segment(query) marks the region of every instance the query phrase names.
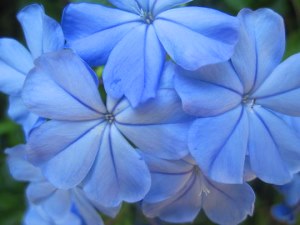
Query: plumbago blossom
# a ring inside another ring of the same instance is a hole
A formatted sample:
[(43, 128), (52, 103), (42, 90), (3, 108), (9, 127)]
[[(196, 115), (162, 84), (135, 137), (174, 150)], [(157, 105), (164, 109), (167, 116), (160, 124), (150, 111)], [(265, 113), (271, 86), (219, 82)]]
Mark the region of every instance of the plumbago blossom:
[(71, 4), (65, 8), (62, 20), (62, 26), (67, 42), (67, 46), (71, 48), (92, 66), (98, 66), (106, 63), (103, 75), (104, 84), (107, 94), (115, 98), (126, 96), (132, 105), (136, 106), (140, 103), (156, 96), (167, 53), (178, 64), (186, 69), (194, 70), (204, 65), (215, 63), (228, 60), (232, 54), (235, 45), (238, 39), (238, 22), (236, 18), (212, 9), (197, 7), (172, 8), (178, 5), (189, 2), (189, 0), (111, 0), (109, 1), (118, 8), (111, 8), (100, 5), (87, 3)]
[(119, 210), (119, 207), (111, 208), (106, 208), (86, 198), (82, 190), (78, 187), (67, 190), (60, 190), (55, 187), (44, 178), (39, 168), (35, 167), (26, 160), (25, 151), (25, 145), (20, 145), (8, 150), (7, 148), (6, 152), (8, 156), (7, 160), (10, 171), (12, 175), (16, 180), (30, 182), (29, 186), (27, 187), (26, 194), (29, 204), (29, 208), (26, 213), (24, 220), (24, 225), (47, 225), (51, 224), (64, 225), (100, 225), (104, 224), (96, 209), (110, 216), (115, 216)]
[(35, 61), (35, 67), (27, 76), (22, 94), (24, 102), (28, 109), (42, 117), (50, 120), (33, 130), (28, 141), (27, 157), (35, 165), (40, 167), (44, 176), (54, 185), (59, 188), (66, 189), (72, 188), (80, 184), (88, 197), (108, 207), (118, 206), (122, 201), (131, 202), (136, 202), (142, 199), (148, 191), (151, 183), (149, 171), (143, 159), (133, 146), (135, 146), (144, 151), (168, 159), (178, 159), (188, 154), (186, 140), (191, 118), (184, 113), (181, 108), (181, 102), (174, 90), (163, 88), (159, 91), (157, 98), (146, 103), (135, 109), (131, 107), (127, 100), (123, 98), (118, 100), (108, 97), (105, 106), (98, 92), (98, 81), (94, 72), (75, 54), (70, 49), (54, 53), (45, 54)]
[(255, 195), (249, 184), (223, 184), (215, 182), (205, 177), (192, 157), (188, 156), (183, 159), (174, 161), (161, 159), (148, 155), (143, 154), (151, 172), (152, 182), (151, 189), (144, 199), (142, 204), (142, 208), (145, 215), (151, 217), (158, 217), (163, 220), (176, 223), (191, 222), (195, 219), (202, 207), (209, 219), (219, 224), (237, 224), (244, 220), (248, 215), (252, 215), (254, 206)]
[(295, 173), (300, 170), (300, 140), (293, 128), (286, 121), (286, 117), (300, 116), (300, 78), (299, 74), (300, 68), (300, 54), (295, 55), (280, 63), (285, 47), (285, 34), (283, 20), (279, 15), (268, 9), (262, 9), (255, 11), (244, 9), (238, 15), (241, 24), (240, 33), (240, 39), (236, 47), (234, 55), (228, 62), (204, 67), (194, 72), (186, 71), (178, 68), (175, 73), (175, 87), (183, 102), (183, 108), (187, 113), (200, 117), (193, 124), (189, 132), (189, 149), (204, 173), (214, 181), (229, 183), (243, 183), (244, 169), (248, 165), (256, 176), (267, 183), (282, 184), (289, 182)]
[(21, 93), (24, 81), (27, 74), (34, 66), (33, 61), (45, 52), (52, 52), (63, 48), (65, 40), (60, 25), (54, 20), (46, 15), (42, 6), (37, 4), (33, 4), (26, 7), (18, 13), (17, 18), (21, 25), (23, 30), (29, 51), (18, 42), (16, 40), (8, 38), (1, 38), (0, 41), (0, 91), (10, 96), (10, 106), (8, 113), (12, 119), (22, 125), (26, 135), (37, 121), (38, 117), (27, 110), (21, 99)]

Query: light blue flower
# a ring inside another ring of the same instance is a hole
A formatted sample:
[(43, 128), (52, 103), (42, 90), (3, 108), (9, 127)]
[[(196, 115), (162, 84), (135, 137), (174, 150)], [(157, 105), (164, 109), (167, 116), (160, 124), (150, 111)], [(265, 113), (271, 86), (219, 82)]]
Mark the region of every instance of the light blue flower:
[(181, 102), (174, 90), (166, 88), (159, 91), (157, 98), (135, 109), (133, 109), (125, 98), (116, 100), (108, 97), (105, 106), (102, 101), (97, 88), (98, 82), (95, 73), (76, 55), (70, 50), (47, 54), (36, 60), (36, 66), (30, 73), (25, 82), (23, 93), (23, 99), (27, 107), (36, 114), (51, 120), (36, 128), (31, 134), (28, 141), (28, 159), (41, 168), (46, 178), (56, 186), (63, 189), (74, 187), (82, 183), (83, 189), (90, 198), (106, 206), (118, 206), (122, 201), (133, 202), (141, 200), (150, 189), (150, 173), (143, 159), (131, 144), (146, 152), (168, 159), (179, 159), (187, 154), (187, 134), (190, 124), (190, 118), (181, 110)]
[(151, 217), (158, 217), (163, 220), (168, 222), (177, 223), (192, 222), (199, 213), (202, 208), (207, 216), (214, 222), (220, 224), (237, 224), (244, 220), (248, 215), (252, 215), (254, 207), (255, 194), (248, 184), (223, 184), (215, 182), (205, 177), (195, 162), (191, 157), (187, 157), (182, 160), (178, 160), (174, 161), (158, 159), (149, 155), (145, 155), (145, 159), (150, 169), (152, 180), (152, 185), (150, 190), (143, 201), (142, 206), (145, 215)]
[(97, 210), (98, 210), (110, 216), (114, 217), (119, 211), (119, 207), (111, 208), (106, 208), (90, 200), (85, 196), (83, 191), (78, 187), (66, 190), (57, 189), (44, 178), (39, 168), (35, 167), (26, 160), (25, 151), (25, 145), (20, 145), (5, 151), (9, 155), (7, 160), (11, 174), (16, 180), (23, 181), (29, 181), (30, 183), (26, 190), (26, 194), (29, 206), (24, 218), (24, 225), (67, 225), (71, 224), (78, 225), (102, 225), (104, 224)]
[(116, 99), (125, 95), (133, 106), (137, 106), (138, 104), (156, 96), (162, 71), (167, 54), (177, 63), (186, 69), (193, 70), (205, 65), (228, 60), (232, 54), (238, 38), (237, 32), (238, 22), (236, 18), (212, 9), (197, 7), (187, 7), (171, 9), (176, 6), (191, 1), (189, 0), (109, 0), (112, 4), (120, 9), (111, 8), (100, 5), (84, 3), (78, 4), (71, 4), (65, 8), (62, 21), (62, 25), (67, 41), (67, 46), (73, 49), (92, 66), (106, 64), (103, 76), (105, 87), (108, 94)]
[(36, 115), (28, 112), (22, 101), (20, 96), (25, 77), (30, 70), (34, 65), (32, 61), (44, 53), (58, 50), (63, 48), (64, 44), (64, 37), (60, 25), (54, 20), (46, 15), (42, 6), (37, 4), (33, 4), (26, 7), (19, 12), (17, 16), (18, 21), (20, 22), (23, 29), (29, 51), (18, 42), (16, 40), (8, 38), (0, 38), (0, 91), (1, 91), (10, 96), (10, 107), (8, 113), (11, 118), (22, 125), (26, 134), (29, 132), (38, 118)]
[(245, 9), (240, 12), (238, 17), (242, 25), (240, 31), (240, 40), (230, 61), (205, 67), (194, 72), (185, 71), (178, 69), (175, 78), (175, 87), (183, 102), (184, 111), (199, 117), (193, 124), (189, 133), (189, 147), (190, 151), (205, 174), (215, 181), (230, 183), (239, 183), (243, 182), (245, 162), (249, 162), (250, 168), (257, 177), (266, 182), (276, 184), (283, 184), (289, 182), (294, 174), (300, 170), (300, 141), (293, 129), (289, 126), (281, 115), (294, 116), (300, 116), (300, 78), (299, 74), (300, 68), (300, 54), (295, 55), (280, 63), (285, 49), (285, 33), (283, 20), (279, 15), (268, 9), (262, 9), (255, 11)]

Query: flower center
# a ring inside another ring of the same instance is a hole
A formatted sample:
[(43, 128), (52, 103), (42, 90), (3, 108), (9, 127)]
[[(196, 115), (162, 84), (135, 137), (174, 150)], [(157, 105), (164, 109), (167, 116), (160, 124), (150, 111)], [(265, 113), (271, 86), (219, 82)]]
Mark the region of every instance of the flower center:
[(203, 195), (204, 193), (206, 197), (209, 193), (210, 195), (210, 190), (208, 189), (206, 185), (206, 181), (202, 172), (199, 167), (195, 165), (194, 168), (195, 173), (198, 174), (195, 176), (200, 176), (200, 185), (199, 196)]
[(114, 115), (110, 113), (106, 114), (105, 113), (105, 118), (108, 123), (113, 123), (113, 122), (115, 119)]
[(242, 103), (251, 108), (253, 108), (256, 102), (256, 99), (249, 98), (249, 96), (247, 95), (245, 95), (242, 100)]
[(148, 24), (152, 24), (152, 23), (154, 20), (154, 18), (151, 12), (143, 11), (145, 10), (141, 9), (140, 15), (143, 20)]

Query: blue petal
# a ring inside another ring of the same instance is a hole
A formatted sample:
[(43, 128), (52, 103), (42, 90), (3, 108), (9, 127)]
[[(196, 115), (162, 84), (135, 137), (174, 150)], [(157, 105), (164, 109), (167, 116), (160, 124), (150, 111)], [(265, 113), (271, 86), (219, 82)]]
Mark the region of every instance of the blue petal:
[(292, 207), (298, 204), (300, 200), (300, 173), (296, 174), (295, 174), (291, 182), (282, 186), (277, 186), (277, 189), (284, 195), (285, 201), (287, 205)]
[(191, 0), (158, 0), (148, 0), (149, 4), (152, 9), (152, 14), (155, 16), (164, 11), (179, 5), (182, 4), (183, 4), (193, 1)]
[(28, 111), (22, 100), (21, 96), (10, 96), (9, 99), (9, 104), (8, 115), (9, 115), (11, 119), (20, 124), (21, 124), (27, 138), (32, 129), (33, 129), (35, 124), (38, 122), (39, 118), (38, 116)]
[(177, 194), (185, 185), (191, 177), (195, 166), (188, 163), (183, 160), (177, 161), (171, 161), (158, 158), (151, 155), (153, 154), (146, 154), (142, 153), (143, 156), (150, 170), (151, 174), (151, 188), (143, 200), (146, 204), (158, 202), (165, 200)]
[(237, 76), (230, 63), (223, 63), (219, 64), (216, 64), (212, 66), (206, 66), (192, 72), (181, 69), (177, 67), (174, 72), (176, 73), (175, 78), (175, 88), (179, 95), (182, 101), (184, 111), (190, 114), (201, 117), (218, 115), (234, 108), (239, 105), (242, 99), (243, 91), (242, 86)]
[(42, 175), (39, 169), (35, 167), (30, 163), (27, 161), (25, 153), (26, 147), (25, 145), (18, 145), (13, 148), (5, 150), (5, 152), (8, 156), (7, 161), (11, 175), (17, 180), (24, 181), (38, 181), (42, 179), (43, 179)]
[(26, 196), (30, 203), (36, 204), (37, 205), (41, 203), (43, 201), (52, 196), (52, 194), (54, 194), (57, 189), (51, 184), (47, 181), (43, 179), (37, 182), (33, 182), (29, 184), (26, 190)]
[(25, 78), (25, 76), (33, 66), (33, 61), (31, 56), (27, 50), (19, 43), (15, 40), (6, 38), (2, 38), (0, 41), (0, 70), (1, 74), (0, 79), (0, 91), (1, 91), (7, 94), (19, 94), (22, 88)]
[(61, 120), (87, 120), (101, 117), (106, 111), (99, 94), (94, 78), (95, 74), (91, 74), (91, 69), (86, 66), (79, 57), (69, 50), (65, 50), (58, 52), (45, 54), (36, 61), (36, 66), (27, 77), (24, 87), (22, 96), (25, 104), (28, 108), (28, 109), (42, 117)]
[(185, 182), (184, 186), (181, 190), (171, 197), (163, 201), (158, 202), (154, 203), (143, 202), (143, 211), (146, 216), (151, 217), (158, 217), (163, 220), (169, 222), (173, 223), (177, 223), (192, 222), (195, 218), (201, 209), (202, 205), (202, 198), (201, 191), (202, 185), (201, 181), (198, 176), (193, 174), (187, 182)]
[(99, 214), (96, 209), (95, 205), (86, 197), (84, 192), (81, 189), (77, 188), (73, 188), (72, 191), (74, 197), (73, 199), (76, 209), (79, 213), (80, 217), (82, 217), (85, 224), (90, 225), (102, 225), (104, 224)]
[[(71, 196), (69, 191), (56, 189), (51, 185), (48, 183), (49, 188), (48, 186), (47, 188), (47, 183), (32, 183), (27, 190), (27, 197), (28, 195), (30, 201), (34, 201), (32, 203), (36, 204), (41, 206), (46, 214), (53, 220), (58, 221), (65, 217), (71, 210)], [(33, 196), (35, 195), (40, 195), (38, 196)]]
[(299, 148), (300, 144), (300, 139), (292, 129), (283, 120), (273, 113), (264, 109), (261, 107), (256, 107), (253, 112), (248, 112), (250, 124), (250, 133), (248, 146), (251, 166), (251, 168), (259, 178), (268, 183), (277, 184), (283, 184), (289, 182), (292, 178), (293, 173), (298, 172), (300, 168), (299, 162), (300, 158), (300, 152)]
[(184, 113), (182, 110), (180, 101), (174, 90), (164, 89), (159, 91), (157, 96), (155, 99), (151, 100), (135, 109), (129, 107), (117, 114), (115, 118), (116, 120), (116, 125), (124, 135), (127, 138), (136, 146), (143, 151), (145, 151), (160, 157), (168, 159), (179, 159), (188, 154), (187, 139), (187, 135), (190, 125), (191, 117)]
[(243, 181), (245, 156), (246, 156), (248, 132), (248, 122), (247, 115), (242, 107), (238, 107), (217, 117), (203, 118), (196, 120), (193, 124), (189, 132), (189, 145), (190, 151), (204, 173), (206, 175), (210, 178), (216, 181), (226, 183), (242, 183)]
[(280, 62), (284, 53), (285, 47), (285, 33), (283, 20), (281, 16), (269, 9), (260, 9), (256, 11), (252, 11), (248, 9), (244, 9), (239, 13), (238, 17), (241, 22), (240, 36), (240, 40), (236, 47), (235, 52), (232, 58), (232, 62), (244, 85), (245, 93), (247, 93), (251, 90), (256, 90)]
[(255, 195), (251, 187), (247, 184), (222, 184), (207, 180), (206, 181), (206, 186), (209, 191), (207, 195), (203, 194), (203, 208), (207, 216), (214, 222), (220, 224), (238, 224), (244, 220), (245, 220), (248, 215), (252, 215), (254, 208)]
[(300, 105), (299, 101), (300, 95), (300, 81), (299, 77), (300, 63), (300, 54), (295, 54), (297, 55), (292, 56), (278, 66), (273, 72), (253, 95), (253, 98), (257, 98), (256, 103), (264, 106), (281, 113), (293, 116), (300, 116)]
[(159, 41), (156, 36), (153, 26), (142, 25), (137, 27), (124, 37), (113, 50), (110, 55), (103, 73), (103, 77), (105, 88), (108, 94), (115, 98), (119, 98), (124, 95), (128, 98), (131, 104), (135, 107), (141, 102), (144, 102), (150, 98), (155, 97), (165, 60), (165, 53)]
[(18, 13), (17, 17), (22, 26), (26, 39), (27, 44), (34, 58), (36, 58), (43, 54), (43, 53), (55, 51), (63, 48), (64, 44), (64, 36), (61, 28), (59, 24), (53, 19), (45, 15), (44, 8), (40, 5), (36, 4), (32, 4), (24, 8)]
[(292, 209), (282, 204), (279, 204), (272, 207), (272, 211), (271, 211), (274, 218), (280, 221), (290, 224), (294, 224), (296, 221), (295, 215)]
[(142, 199), (150, 189), (150, 173), (144, 161), (141, 157), (129, 144), (114, 125), (106, 128), (104, 132), (99, 152), (94, 166), (88, 177), (84, 182), (84, 190), (89, 197), (95, 201), (101, 202), (102, 206), (113, 207), (118, 206), (122, 201), (131, 202), (136, 202)]
[(118, 8), (119, 8), (126, 11), (140, 15), (142, 9), (145, 10), (147, 10), (148, 6), (148, 1), (142, 0), (109, 0), (112, 4)]
[(64, 189), (73, 187), (77, 185), (84, 179), (91, 168), (98, 152), (102, 134), (105, 124), (97, 121), (73, 122), (50, 121), (33, 130), (28, 141), (29, 148), (27, 153), (29, 160), (41, 167), (45, 176), (51, 183), (60, 188)]
[(97, 66), (105, 64), (111, 51), (120, 40), (132, 29), (140, 23), (140, 17), (137, 15), (116, 9), (105, 7), (101, 5), (84, 3), (78, 4), (70, 4), (65, 8), (62, 20), (62, 25), (65, 36), (67, 40), (67, 46), (73, 49), (86, 61), (91, 65)]
[(233, 17), (227, 15), (215, 10), (197, 7), (188, 7), (184, 8), (181, 8), (169, 10), (160, 14), (159, 15), (154, 22), (154, 25), (159, 39), (167, 52), (176, 63), (182, 67), (189, 70), (195, 70), (202, 66), (216, 63), (228, 60), (232, 56), (235, 45), (238, 39), (238, 21)]
[(31, 205), (30, 204), (29, 209), (26, 213), (24, 220), (25, 225), (47, 225), (51, 224), (60, 225), (71, 225), (69, 224), (76, 225), (80, 225), (82, 224), (80, 219), (75, 215), (73, 213), (69, 213), (63, 217), (58, 220), (54, 220), (50, 217), (47, 214), (41, 206)]

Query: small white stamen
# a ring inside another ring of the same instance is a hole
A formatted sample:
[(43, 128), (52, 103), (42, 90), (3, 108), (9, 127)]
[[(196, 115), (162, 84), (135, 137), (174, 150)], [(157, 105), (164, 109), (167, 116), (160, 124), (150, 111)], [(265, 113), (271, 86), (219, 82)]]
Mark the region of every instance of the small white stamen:
[(113, 114), (109, 113), (105, 115), (105, 119), (110, 123), (112, 123), (114, 120), (115, 119)]

